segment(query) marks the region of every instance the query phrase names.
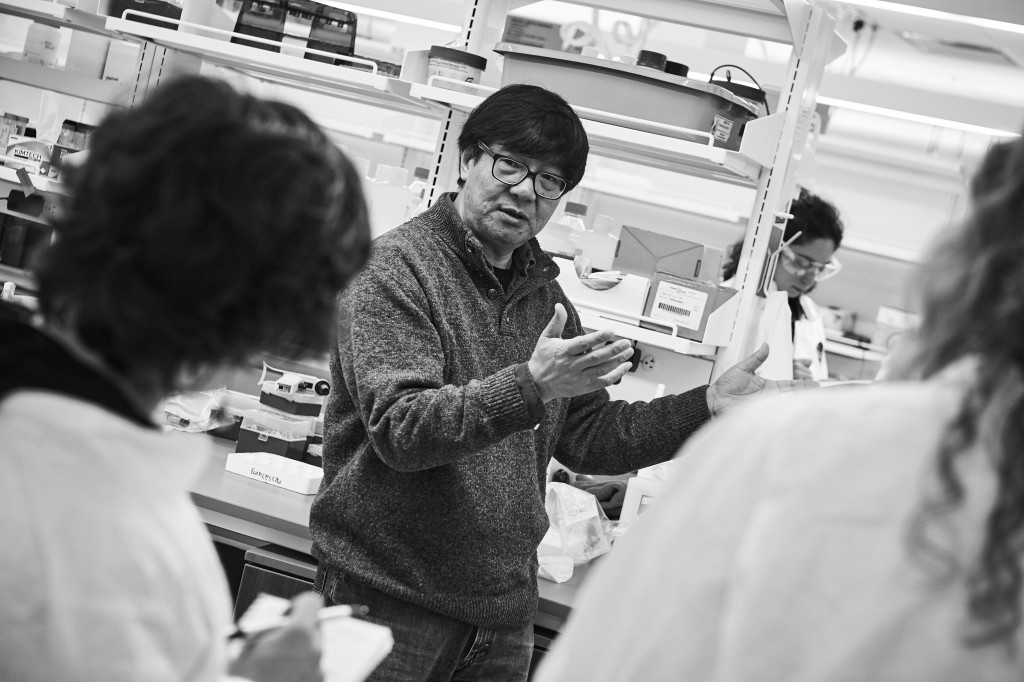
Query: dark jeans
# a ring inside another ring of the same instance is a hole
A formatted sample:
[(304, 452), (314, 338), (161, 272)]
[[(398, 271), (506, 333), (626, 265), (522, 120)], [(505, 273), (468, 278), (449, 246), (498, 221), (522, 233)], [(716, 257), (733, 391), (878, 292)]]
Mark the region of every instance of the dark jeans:
[(314, 589), (323, 596), (325, 605), (350, 604), (366, 605), (370, 610), (365, 620), (390, 627), (395, 642), (392, 651), (367, 680), (371, 682), (468, 682), (472, 681), (503, 682), (526, 682), (533, 649), (533, 625), (516, 630), (488, 630), (461, 622), (346, 579), (338, 570), (321, 563), (317, 570)]

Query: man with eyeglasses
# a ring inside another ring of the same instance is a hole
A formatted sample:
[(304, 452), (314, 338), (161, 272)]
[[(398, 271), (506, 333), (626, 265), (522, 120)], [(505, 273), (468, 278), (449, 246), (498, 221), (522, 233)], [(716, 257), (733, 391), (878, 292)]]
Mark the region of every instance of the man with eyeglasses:
[(714, 384), (645, 403), (611, 402), (606, 389), (628, 370), (631, 344), (605, 331), (587, 332), (556, 281), (558, 267), (535, 241), (564, 195), (582, 180), (588, 155), (588, 138), (576, 114), (560, 96), (535, 86), (513, 84), (486, 98), (468, 117), (459, 136), (460, 191), (446, 194), (430, 209), (376, 240), (369, 265), (341, 299), (338, 347), (331, 360), (333, 390), (325, 412), (324, 479), (311, 511), (310, 526), (319, 565), (315, 587), (329, 603), (368, 604), (369, 619), (392, 628), (396, 646), (370, 680), (525, 680), (530, 666), (538, 594), (536, 550), (549, 525), (544, 506), (546, 469), (552, 456), (575, 471), (616, 475), (667, 460), (712, 415), (757, 392), (791, 390), (800, 382), (767, 382), (752, 373), (768, 355), (765, 349), (728, 371)]

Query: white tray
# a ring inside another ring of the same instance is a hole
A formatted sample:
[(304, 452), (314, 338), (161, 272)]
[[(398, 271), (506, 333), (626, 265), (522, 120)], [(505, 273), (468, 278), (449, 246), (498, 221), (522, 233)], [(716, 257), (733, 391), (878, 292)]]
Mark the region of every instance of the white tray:
[(323, 476), (323, 470), (319, 467), (289, 459), (272, 453), (258, 452), (236, 452), (228, 455), (225, 469), (230, 472), (305, 495), (316, 494)]

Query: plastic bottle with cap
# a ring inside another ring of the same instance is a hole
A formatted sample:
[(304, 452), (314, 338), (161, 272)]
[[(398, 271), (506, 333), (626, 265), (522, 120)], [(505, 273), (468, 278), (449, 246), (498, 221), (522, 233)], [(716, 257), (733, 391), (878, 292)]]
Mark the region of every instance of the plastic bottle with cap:
[(34, 21), (29, 27), (22, 56), (22, 60), (28, 63), (37, 64), (51, 68), (56, 66), (58, 53), (62, 35), (59, 28)]
[(616, 223), (612, 216), (600, 214), (595, 217), (592, 229), (586, 229), (580, 237), (578, 243), (578, 248), (589, 260), (592, 268), (599, 270), (611, 270), (618, 244), (618, 236), (613, 233)]
[(586, 229), (584, 221), (587, 211), (587, 206), (580, 203), (566, 201), (564, 209), (564, 216), (556, 223), (550, 224), (539, 233), (538, 239), (543, 249), (551, 254), (573, 258), (579, 247), (579, 241)]
[(421, 167), (415, 167), (413, 175), (413, 180), (408, 187), (410, 197), (406, 207), (405, 216), (405, 220), (409, 220), (419, 214), (426, 208), (429, 171), (425, 168)]

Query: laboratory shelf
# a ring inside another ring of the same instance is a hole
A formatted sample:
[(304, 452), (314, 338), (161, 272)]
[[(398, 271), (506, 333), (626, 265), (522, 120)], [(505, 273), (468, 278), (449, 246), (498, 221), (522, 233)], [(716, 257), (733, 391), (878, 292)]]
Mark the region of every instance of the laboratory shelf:
[[(66, 194), (64, 185), (54, 180), (31, 173), (27, 175), (33, 186), (35, 191), (46, 192), (57, 194)], [(0, 184), (10, 185), (15, 189), (22, 189), (22, 183), (16, 170), (12, 168), (4, 166), (0, 166)], [(1, 160), (8, 157), (0, 157)]]
[(0, 285), (5, 282), (11, 282), (15, 283), (18, 289), (27, 289), (32, 291), (36, 291), (36, 284), (34, 278), (28, 272), (23, 269), (1, 264), (0, 265)]
[(59, 27), (85, 31), (105, 35), (111, 35), (105, 25), (106, 17), (92, 13), (79, 10), (48, 0), (0, 0), (0, 14), (12, 15), (50, 25)]
[(114, 82), (109, 82), (80, 74), (67, 72), (57, 69), (0, 56), (0, 79), (40, 88), (100, 103), (117, 106), (127, 106), (130, 100), (132, 89), (130, 85)]
[[(30, 222), (45, 226), (49, 225), (49, 222), (42, 218), (34, 215), (11, 210), (6, 207), (6, 202), (0, 202), (0, 214), (10, 215)], [(0, 184), (0, 188), (4, 185)]]
[(640, 202), (645, 204), (698, 215), (732, 223), (739, 224), (747, 218), (747, 214), (728, 206), (723, 206), (694, 201), (681, 195), (670, 193), (654, 188), (633, 183), (625, 183), (602, 177), (595, 172), (592, 177), (585, 176), (578, 186), (594, 192)]
[(826, 337), (825, 348), (826, 352), (869, 362), (882, 362), (888, 353), (885, 348), (868, 343), (859, 342), (853, 339), (846, 338), (841, 335), (826, 329)]
[[(754, 125), (758, 120), (747, 124), (750, 129), (739, 152), (712, 146), (710, 134), (583, 107), (573, 106), (587, 131), (592, 151), (607, 157), (746, 186), (755, 186), (764, 167), (757, 159), (765, 156), (760, 152), (779, 119), (768, 115), (769, 125)], [(464, 112), (470, 111), (495, 89), (486, 87), (433, 78), (426, 84), (411, 84), (410, 95)]]
[(687, 355), (712, 357), (720, 350), (717, 346), (695, 342), (672, 333), (671, 326), (661, 321), (650, 320), (656, 324), (665, 325), (665, 332), (639, 327), (639, 316), (595, 309), (579, 303), (573, 302), (584, 328), (591, 330), (608, 330), (613, 332), (619, 337), (634, 340), (645, 345), (656, 347)]
[[(375, 63), (352, 57), (353, 62), (366, 66), (369, 71), (310, 60), (287, 52), (309, 52), (304, 48), (266, 41), (253, 36), (237, 36), (248, 41), (280, 45), (281, 53), (229, 42), (235, 33), (214, 28), (178, 22), (181, 31), (125, 19), (112, 17), (106, 20), (107, 29), (127, 39), (148, 41), (176, 52), (194, 56), (206, 63), (241, 72), (261, 80), (315, 92), (338, 96), (355, 101), (387, 107), (396, 111), (439, 117), (443, 111), (431, 103), (409, 96), (409, 83), (377, 73)], [(346, 59), (337, 55), (328, 55), (335, 58)], [(200, 35), (194, 31), (200, 31), (209, 35)]]

